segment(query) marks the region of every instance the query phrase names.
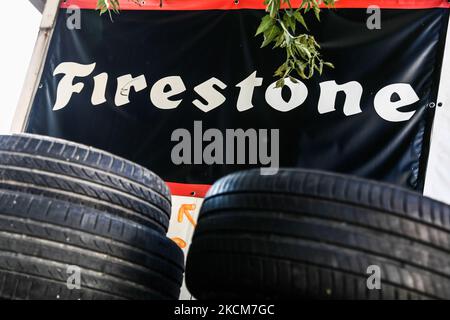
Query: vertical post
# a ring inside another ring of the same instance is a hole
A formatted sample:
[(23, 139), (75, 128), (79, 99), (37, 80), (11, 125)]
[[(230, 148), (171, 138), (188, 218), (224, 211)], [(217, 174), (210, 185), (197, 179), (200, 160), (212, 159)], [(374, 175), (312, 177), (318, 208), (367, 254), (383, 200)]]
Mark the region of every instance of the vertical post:
[(11, 133), (19, 133), (24, 131), (30, 110), (40, 79), (47, 54), (59, 7), (60, 0), (47, 0), (43, 12), (37, 40), (26, 76), (25, 80), (15, 113), (11, 129)]
[(424, 195), (450, 204), (450, 20), (447, 31), (445, 49), (440, 82), (433, 126), (431, 134), (430, 149), (425, 181), (424, 191)]

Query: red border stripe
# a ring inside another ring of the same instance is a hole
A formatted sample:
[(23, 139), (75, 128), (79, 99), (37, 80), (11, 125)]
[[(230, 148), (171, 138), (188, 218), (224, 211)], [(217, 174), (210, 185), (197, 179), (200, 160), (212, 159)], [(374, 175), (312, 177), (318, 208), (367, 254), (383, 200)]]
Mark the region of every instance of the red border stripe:
[(205, 197), (208, 190), (210, 189), (211, 185), (193, 184), (187, 184), (170, 182), (166, 182), (167, 186), (168, 185), (172, 195), (177, 196), (183, 196), (192, 197), (203, 198)]
[[(239, 0), (236, 5), (235, 0), (164, 0), (162, 9), (159, 5), (161, 0), (143, 0), (144, 5), (139, 5), (129, 0), (120, 0), (122, 10), (215, 10), (258, 9), (264, 9), (263, 0)], [(381, 8), (402, 9), (417, 9), (440, 8), (450, 8), (450, 3), (446, 0), (337, 0), (336, 4), (336, 8), (366, 8), (372, 5), (376, 5)], [(66, 0), (61, 3), (61, 8), (67, 8), (72, 5), (77, 6), (82, 9), (96, 9), (97, 0)], [(302, 0), (292, 0), (292, 4), (298, 6)]]

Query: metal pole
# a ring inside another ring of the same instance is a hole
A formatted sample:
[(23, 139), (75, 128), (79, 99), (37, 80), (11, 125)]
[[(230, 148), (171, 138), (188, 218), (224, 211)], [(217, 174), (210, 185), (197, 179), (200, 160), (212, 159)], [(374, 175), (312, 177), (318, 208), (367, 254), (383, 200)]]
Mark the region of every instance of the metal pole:
[(11, 129), (11, 133), (19, 133), (24, 131), (32, 103), (39, 83), (49, 46), (58, 12), (60, 0), (47, 0), (45, 4), (37, 40), (22, 90), (15, 113)]

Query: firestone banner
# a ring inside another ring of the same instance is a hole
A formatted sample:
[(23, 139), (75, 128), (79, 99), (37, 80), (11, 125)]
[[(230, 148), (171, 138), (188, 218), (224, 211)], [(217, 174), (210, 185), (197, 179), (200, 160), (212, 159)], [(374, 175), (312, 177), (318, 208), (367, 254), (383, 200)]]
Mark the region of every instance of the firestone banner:
[[(369, 28), (368, 20), (372, 13), (362, 6), (351, 7), (352, 1), (341, 0), (335, 10), (323, 10), (320, 24), (313, 15), (307, 17), (307, 23), (320, 44), (323, 58), (336, 66), (309, 80), (287, 81), (284, 89), (276, 88), (273, 73), (285, 59), (283, 50), (259, 49), (263, 39), (253, 36), (263, 14), (262, 5), (251, 6), (242, 0), (242, 7), (228, 9), (230, 1), (213, 1), (206, 9), (203, 1), (174, 1), (166, 8), (152, 1), (135, 10), (129, 5), (111, 20), (106, 14), (101, 17), (94, 9), (96, 1), (67, 1), (60, 10), (42, 76), (28, 120), (26, 131), (58, 137), (98, 147), (129, 159), (150, 168), (168, 182), (209, 185), (222, 176), (235, 171), (255, 167), (266, 169), (262, 174), (273, 174), (277, 167), (299, 167), (341, 172), (396, 184), (422, 191), (434, 110), (440, 106), (436, 100), (449, 12), (439, 0), (432, 6), (382, 6), (395, 1), (380, 1), (380, 27)], [(79, 26), (74, 28), (73, 17), (77, 4), (81, 9)]]

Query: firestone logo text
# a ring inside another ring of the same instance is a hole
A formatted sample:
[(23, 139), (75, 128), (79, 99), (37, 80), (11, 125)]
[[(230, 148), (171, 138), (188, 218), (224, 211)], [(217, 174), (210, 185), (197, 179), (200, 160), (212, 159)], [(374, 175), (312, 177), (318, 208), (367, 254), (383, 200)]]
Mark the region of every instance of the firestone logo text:
[[(403, 107), (409, 106), (419, 101), (419, 97), (410, 84), (404, 83), (393, 83), (382, 88), (375, 94), (373, 103), (376, 112), (383, 119), (390, 122), (399, 122), (406, 121), (412, 118), (416, 111), (402, 111)], [(332, 80), (319, 83), (320, 95), (317, 105), (318, 114), (324, 114), (336, 111), (336, 96), (340, 92), (345, 93), (345, 102), (343, 108), (344, 116), (352, 116), (363, 112), (360, 105), (364, 87), (356, 81), (339, 84)], [(61, 110), (68, 105), (73, 95), (82, 91), (86, 80), (94, 71), (97, 63), (87, 64), (81, 64), (73, 62), (63, 62), (56, 67), (53, 75), (63, 75), (57, 87), (56, 101), (53, 107), (54, 111)], [(187, 90), (181, 76), (173, 75), (161, 79), (154, 83), (149, 91), (149, 98), (154, 107), (163, 110), (176, 109), (183, 101), (182, 94)], [(282, 95), (282, 89), (276, 87), (276, 82), (271, 83), (265, 90), (265, 100), (270, 107), (280, 112), (288, 112), (301, 106), (306, 100), (308, 96), (308, 87), (301, 81), (287, 79), (286, 84), (291, 93), (290, 98), (285, 100)], [(201, 100), (197, 99), (190, 101), (195, 107), (206, 113), (220, 107), (228, 98), (221, 92), (228, 87), (219, 78), (213, 77), (195, 86), (194, 90)], [(130, 94), (132, 89), (136, 92), (140, 92), (148, 87), (145, 75), (133, 77), (130, 73), (116, 78), (116, 89), (114, 101), (115, 106), (120, 107), (130, 104)], [(263, 78), (257, 76), (257, 71), (255, 71), (239, 83), (234, 85), (240, 89), (235, 106), (240, 113), (255, 108), (252, 102), (255, 91), (262, 87)], [(106, 102), (106, 90), (109, 78), (108, 73), (104, 72), (93, 76), (94, 86), (91, 96), (91, 105), (96, 106)]]

